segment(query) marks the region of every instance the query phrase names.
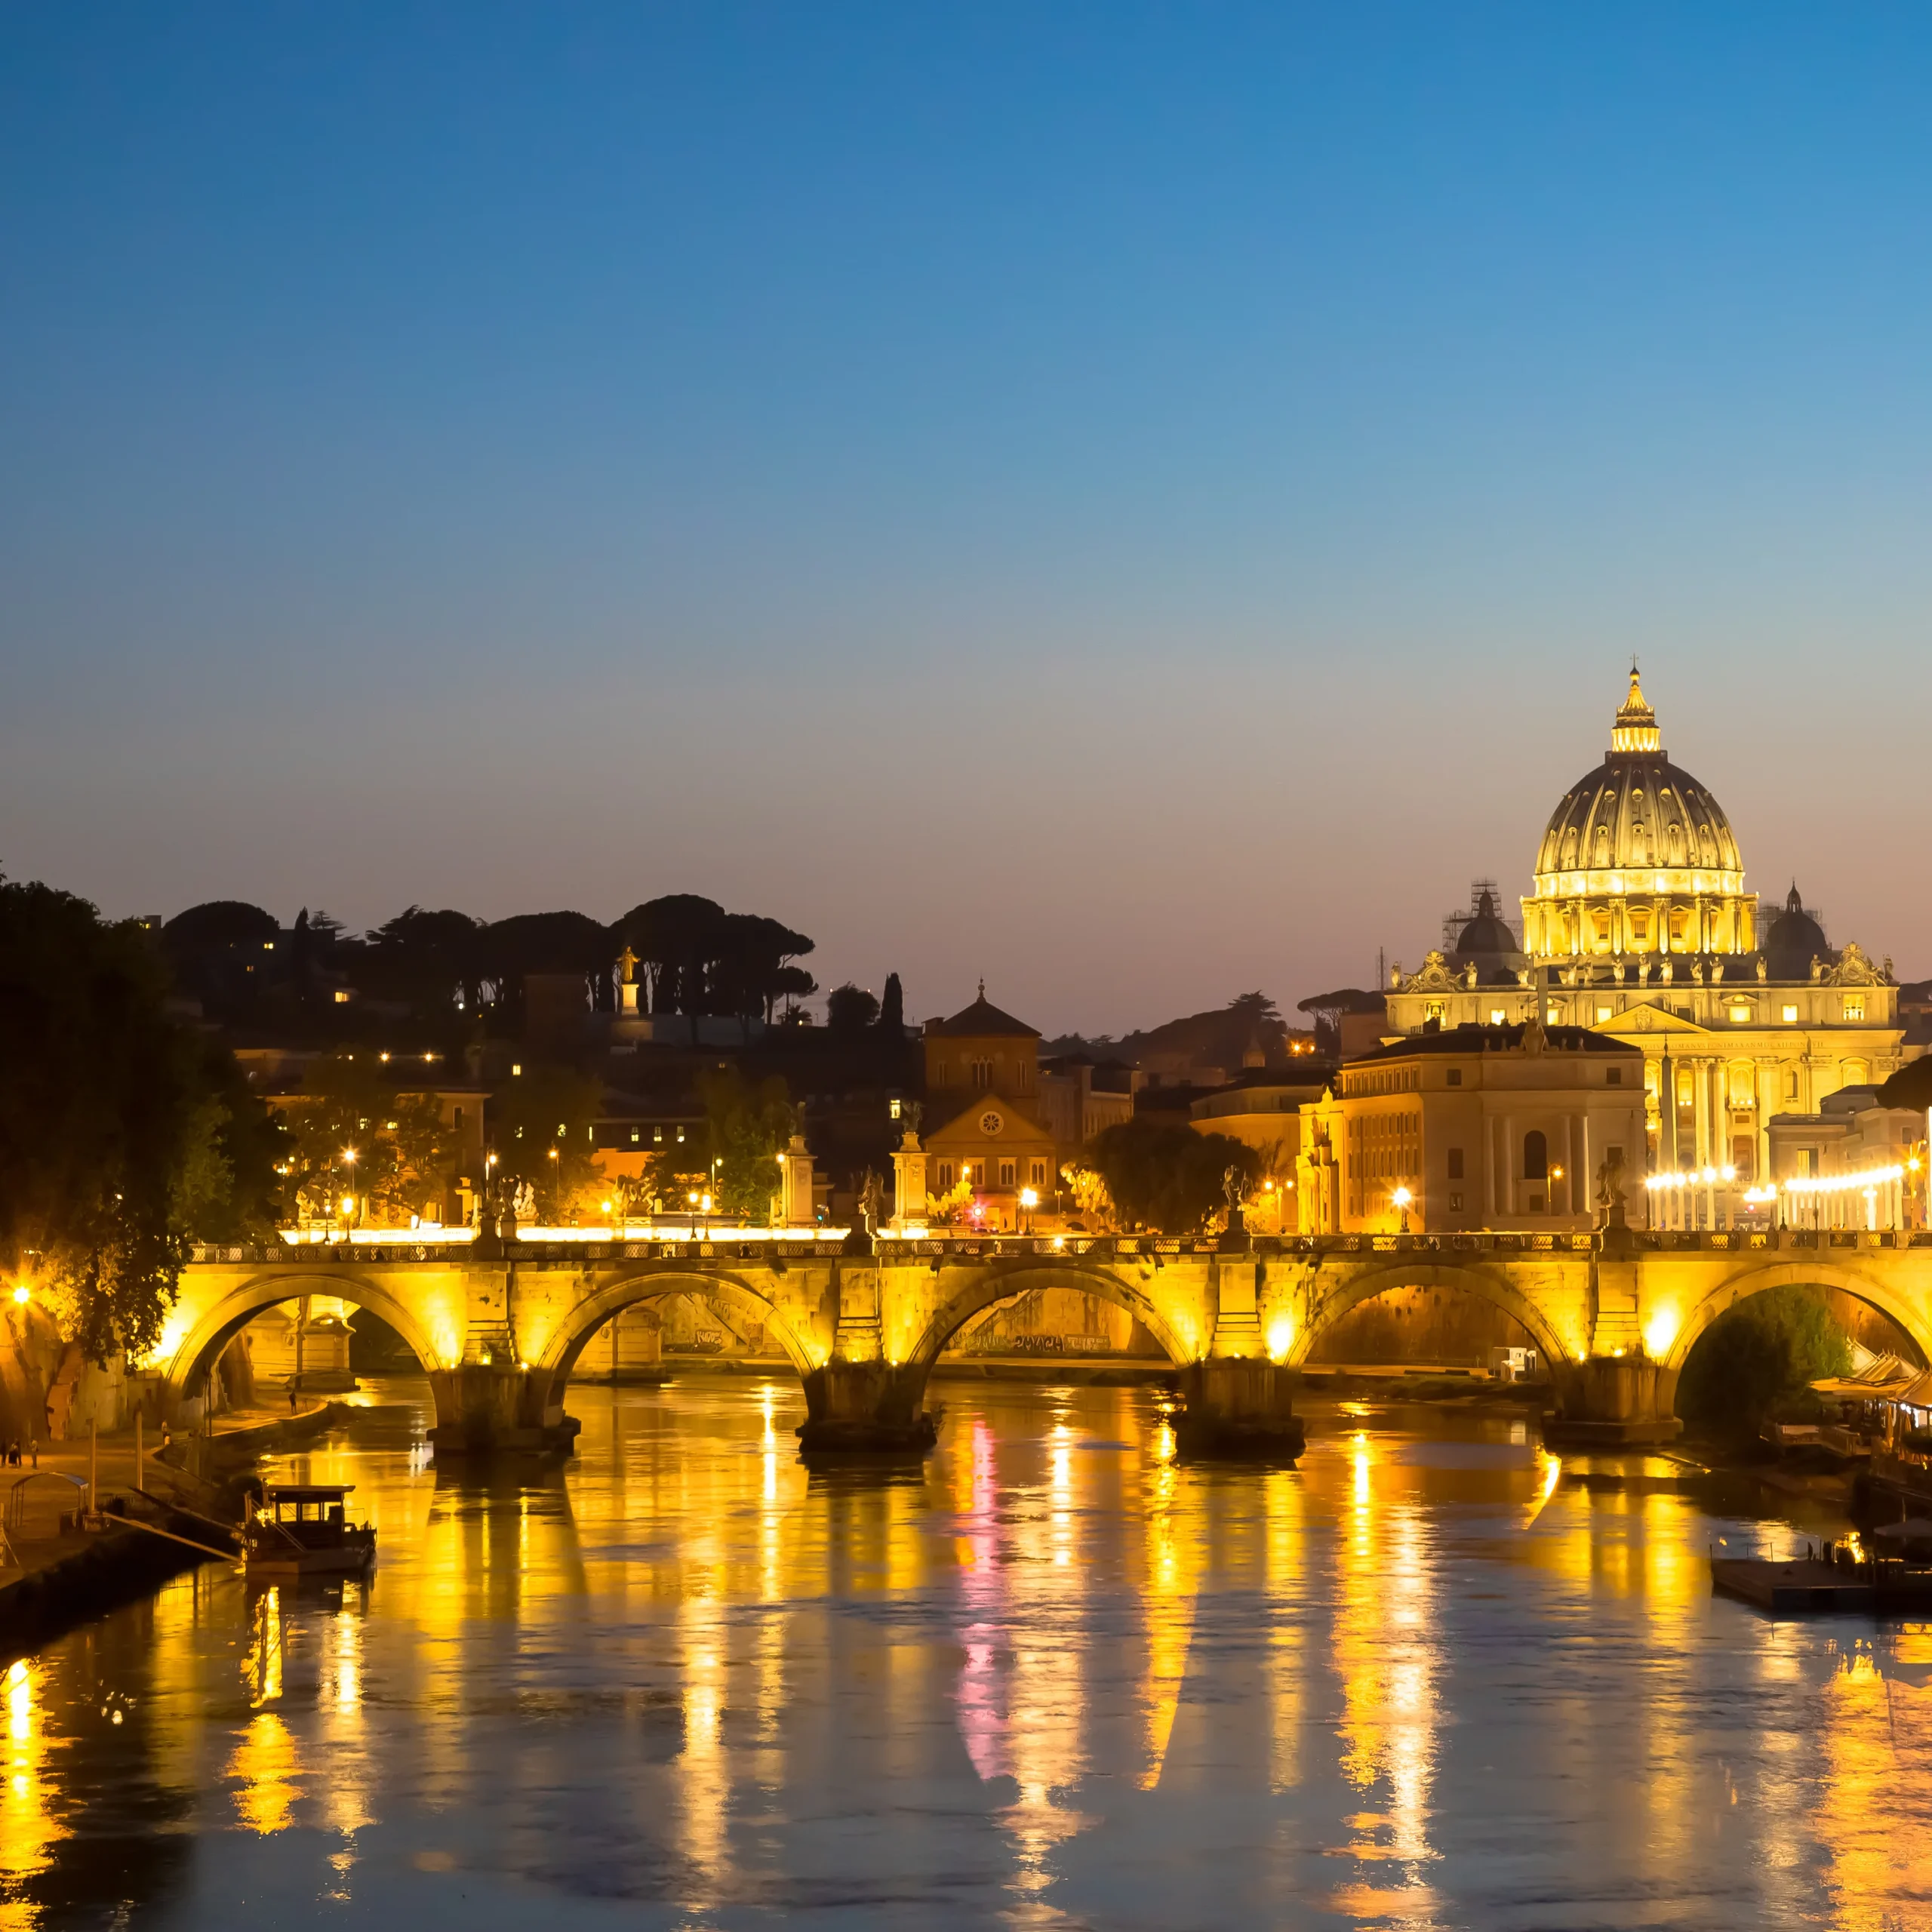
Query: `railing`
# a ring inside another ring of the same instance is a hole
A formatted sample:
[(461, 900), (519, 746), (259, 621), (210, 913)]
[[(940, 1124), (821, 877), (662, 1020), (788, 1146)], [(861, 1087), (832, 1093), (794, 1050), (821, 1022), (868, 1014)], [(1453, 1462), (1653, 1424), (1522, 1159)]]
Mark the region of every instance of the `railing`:
[[(1221, 1251), (1218, 1238), (1138, 1235), (1020, 1235), (988, 1233), (879, 1240), (874, 1254), (883, 1261), (967, 1263), (1021, 1258), (1109, 1263), (1211, 1257)], [(1238, 1253), (1262, 1260), (1312, 1259), (1358, 1254), (1589, 1255), (1602, 1246), (1602, 1232), (1485, 1231), (1475, 1232), (1255, 1236)], [(694, 1239), (641, 1239), (607, 1242), (506, 1241), (500, 1259), (508, 1263), (582, 1265), (620, 1261), (723, 1260), (768, 1263), (837, 1260), (837, 1246), (817, 1240), (744, 1240), (728, 1232)], [(1932, 1248), (1932, 1232), (1924, 1230), (1828, 1230), (1744, 1227), (1712, 1230), (1627, 1230), (1629, 1245), (1640, 1253), (1907, 1250)], [(399, 1241), (392, 1245), (194, 1246), (189, 1253), (193, 1264), (270, 1266), (292, 1272), (312, 1268), (428, 1263), (443, 1267), (478, 1265), (468, 1252)]]

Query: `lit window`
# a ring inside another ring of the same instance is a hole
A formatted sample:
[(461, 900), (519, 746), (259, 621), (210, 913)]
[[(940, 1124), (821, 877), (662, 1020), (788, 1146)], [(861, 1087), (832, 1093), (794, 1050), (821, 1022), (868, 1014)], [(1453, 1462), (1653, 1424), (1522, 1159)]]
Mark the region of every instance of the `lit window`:
[(1865, 1003), (1863, 996), (1847, 996), (1843, 1001), (1843, 1018), (1848, 1022), (1858, 1022), (1864, 1020)]
[(681, 1144), (685, 1141), (686, 1135), (685, 1128), (680, 1126), (675, 1129), (675, 1137), (678, 1143)]
[(1740, 1001), (1732, 1004), (1729, 1010), (1729, 1016), (1733, 1023), (1747, 1024), (1752, 1017), (1752, 1010), (1749, 1003)]
[(631, 1131), (630, 1139), (632, 1144), (638, 1144), (641, 1139), (641, 1130), (634, 1128)]
[(520, 1076), (522, 1070), (521, 1063), (512, 1063), (510, 1071), (513, 1077)]
[(1489, 1023), (1494, 1026), (1501, 1026), (1506, 1023), (1506, 1016), (1505, 1009), (1499, 1008), (1492, 1008), (1489, 1014)]
[(350, 991), (346, 989), (338, 988), (334, 991), (334, 1004), (349, 1004), (352, 996)]
[(1596, 1019), (1599, 1023), (1610, 1020), (1614, 1016), (1614, 1007), (1610, 1004), (1598, 1002), (1595, 1008)]
[(1445, 1017), (1445, 1005), (1444, 1002), (1432, 1001), (1425, 1003), (1425, 1021), (1432, 1020), (1441, 1022)]
[(902, 1117), (902, 1101), (899, 1099), (894, 1098), (889, 1102), (889, 1114), (891, 1119), (897, 1120)]
[(1781, 1008), (1781, 1020), (1786, 1023), (1795, 1023), (1798, 1018), (1798, 1008), (1795, 1004), (1784, 1004)]

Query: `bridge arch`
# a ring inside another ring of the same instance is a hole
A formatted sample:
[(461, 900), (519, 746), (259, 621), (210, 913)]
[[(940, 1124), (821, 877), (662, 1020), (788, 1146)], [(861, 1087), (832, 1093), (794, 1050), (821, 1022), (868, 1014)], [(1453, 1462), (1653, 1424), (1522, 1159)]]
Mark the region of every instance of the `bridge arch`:
[(641, 1269), (605, 1281), (573, 1306), (549, 1337), (534, 1365), (548, 1378), (548, 1404), (561, 1405), (568, 1381), (585, 1349), (597, 1332), (626, 1309), (677, 1294), (720, 1296), (757, 1316), (801, 1378), (819, 1364), (792, 1315), (773, 1299), (736, 1275), (673, 1270)]
[(1036, 1289), (1060, 1287), (1097, 1296), (1128, 1312), (1151, 1333), (1172, 1363), (1179, 1366), (1196, 1359), (1204, 1350), (1190, 1344), (1168, 1312), (1138, 1284), (1117, 1269), (1080, 1262), (1026, 1257), (979, 1270), (932, 1312), (906, 1356), (905, 1367), (928, 1372), (952, 1338), (974, 1316), (994, 1305)]
[(1680, 1369), (1697, 1340), (1720, 1315), (1758, 1293), (1779, 1286), (1818, 1287), (1837, 1290), (1866, 1303), (1891, 1321), (1909, 1339), (1924, 1361), (1932, 1361), (1932, 1318), (1921, 1299), (1899, 1291), (1864, 1270), (1810, 1258), (1749, 1263), (1715, 1284), (1684, 1310), (1663, 1362), (1667, 1368)]
[(1566, 1341), (1544, 1309), (1505, 1276), (1481, 1268), (1404, 1258), (1361, 1270), (1324, 1296), (1306, 1323), (1297, 1331), (1285, 1359), (1297, 1367), (1306, 1361), (1315, 1343), (1355, 1308), (1382, 1293), (1402, 1288), (1452, 1288), (1470, 1294), (1509, 1315), (1531, 1334), (1546, 1362), (1563, 1364), (1577, 1359), (1581, 1351)]
[(449, 1358), (460, 1350), (460, 1331), (453, 1347), (441, 1344), (420, 1314), (379, 1281), (350, 1272), (336, 1273), (305, 1267), (299, 1270), (271, 1269), (223, 1292), (202, 1309), (162, 1363), (165, 1404), (171, 1407), (197, 1392), (221, 1352), (248, 1322), (264, 1309), (302, 1297), (320, 1294), (335, 1297), (377, 1315), (400, 1335), (427, 1374), (453, 1364)]

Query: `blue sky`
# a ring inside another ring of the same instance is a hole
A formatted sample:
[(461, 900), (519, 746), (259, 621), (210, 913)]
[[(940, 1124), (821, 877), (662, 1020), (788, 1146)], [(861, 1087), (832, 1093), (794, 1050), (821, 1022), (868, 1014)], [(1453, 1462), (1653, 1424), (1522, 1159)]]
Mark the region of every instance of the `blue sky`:
[(1798, 878), (1834, 933), (1932, 974), (1932, 906), (1915, 887), (1932, 780), (1920, 747), (1932, 574), (1932, 15), (1912, 8), (13, 8), (0, 22), (0, 862), (134, 912), (229, 895), (374, 923), (414, 901), (500, 914), (568, 905), (605, 917), (659, 891), (697, 890), (813, 932), (822, 980), (902, 974), (918, 1017), (989, 990), (1044, 1027), (1128, 1028), (1260, 986), (1281, 1001), (1368, 975), (1379, 948), (1414, 964), (1478, 872), (1521, 891), (1546, 814), (1601, 752), (1633, 650), (1675, 754), (1727, 804), (1759, 891)]

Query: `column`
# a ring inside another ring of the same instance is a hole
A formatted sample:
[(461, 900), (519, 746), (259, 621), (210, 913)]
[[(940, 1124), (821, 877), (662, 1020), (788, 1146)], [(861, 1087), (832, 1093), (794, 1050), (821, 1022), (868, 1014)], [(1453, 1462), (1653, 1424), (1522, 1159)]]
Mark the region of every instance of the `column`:
[(1515, 1168), (1520, 1157), (1515, 1131), (1515, 1124), (1512, 1116), (1505, 1116), (1502, 1121), (1503, 1155), (1502, 1166), (1506, 1212), (1512, 1223), (1520, 1217), (1518, 1196), (1518, 1177)]
[(1706, 1064), (1701, 1059), (1691, 1062), (1694, 1106), (1694, 1168), (1700, 1168), (1708, 1161), (1708, 1143), (1707, 1089), (1705, 1078)]

